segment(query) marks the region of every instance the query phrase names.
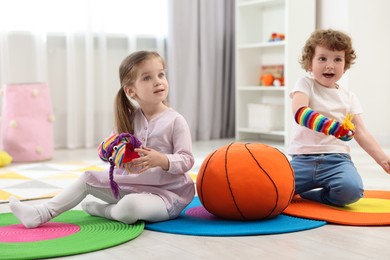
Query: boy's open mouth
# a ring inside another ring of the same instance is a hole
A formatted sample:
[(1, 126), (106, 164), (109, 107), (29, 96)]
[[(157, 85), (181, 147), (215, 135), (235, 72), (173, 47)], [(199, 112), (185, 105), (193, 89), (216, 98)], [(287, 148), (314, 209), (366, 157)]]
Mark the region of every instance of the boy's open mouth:
[(332, 73), (323, 73), (323, 76), (327, 78), (330, 78), (334, 76), (336, 74)]

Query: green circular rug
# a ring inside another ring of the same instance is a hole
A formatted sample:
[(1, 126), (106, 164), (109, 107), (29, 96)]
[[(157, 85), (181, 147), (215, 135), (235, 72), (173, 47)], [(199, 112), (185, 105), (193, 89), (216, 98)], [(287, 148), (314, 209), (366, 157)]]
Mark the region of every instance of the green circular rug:
[(120, 222), (108, 220), (104, 218), (90, 216), (85, 212), (77, 210), (71, 210), (57, 217), (45, 224), (33, 229), (24, 228), (14, 216), (12, 213), (6, 213), (0, 214), (0, 259), (36, 259), (58, 257), (85, 253), (99, 250), (115, 246), (131, 240), (139, 236), (144, 229), (144, 222), (140, 221), (132, 225), (125, 224)]

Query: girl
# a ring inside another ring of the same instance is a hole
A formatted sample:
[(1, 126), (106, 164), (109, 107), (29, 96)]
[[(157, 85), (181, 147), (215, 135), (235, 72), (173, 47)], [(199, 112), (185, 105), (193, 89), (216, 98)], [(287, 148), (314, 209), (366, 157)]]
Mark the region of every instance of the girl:
[(297, 124), (294, 124), (289, 152), (292, 156), (291, 164), (295, 172), (295, 192), (303, 198), (337, 206), (342, 206), (358, 201), (363, 195), (363, 187), (362, 180), (349, 155), (350, 149), (346, 141), (354, 138), (357, 142), (386, 172), (390, 174), (390, 158), (384, 152), (366, 128), (361, 115), (362, 109), (355, 95), (337, 83), (342, 76), (355, 60), (356, 56), (349, 36), (341, 32), (333, 30), (317, 30), (311, 35), (303, 49), (301, 64), (303, 68), (311, 73), (313, 77), (306, 77), (299, 79), (290, 94), (292, 101), (292, 111)]
[[(116, 181), (120, 189), (118, 199), (114, 196), (110, 188), (110, 183), (108, 171), (104, 172), (87, 171), (74, 183), (53, 198), (40, 205), (26, 205), (13, 198), (10, 199), (10, 209), (26, 228), (34, 228), (71, 209), (77, 205), (89, 194), (102, 200), (106, 203), (94, 202), (87, 202), (82, 204), (82, 209), (91, 215), (98, 216), (130, 224), (140, 220), (155, 222), (176, 218), (180, 213), (192, 200), (195, 192), (194, 183), (187, 173), (192, 168), (194, 161), (190, 131), (186, 121), (180, 114), (167, 106), (168, 84), (165, 72), (165, 63), (157, 52), (139, 51), (130, 55), (123, 60), (119, 69), (121, 86), (115, 101), (115, 133), (131, 133), (142, 142), (142, 147), (135, 150), (140, 156), (121, 168), (114, 170)], [(134, 105), (129, 99), (136, 101), (139, 106)], [(131, 169), (138, 169), (137, 173)]]

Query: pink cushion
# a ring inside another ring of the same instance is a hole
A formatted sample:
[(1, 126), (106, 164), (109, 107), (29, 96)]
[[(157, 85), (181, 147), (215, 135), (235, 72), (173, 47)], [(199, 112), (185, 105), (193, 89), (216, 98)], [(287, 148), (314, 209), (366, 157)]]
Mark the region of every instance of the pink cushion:
[(2, 112), (0, 145), (2, 149), (9, 153), (13, 158), (13, 162), (25, 162), (45, 160), (50, 159), (53, 154), (53, 115), (50, 95), (48, 86), (44, 83), (21, 83), (19, 84), (9, 84), (4, 86)]

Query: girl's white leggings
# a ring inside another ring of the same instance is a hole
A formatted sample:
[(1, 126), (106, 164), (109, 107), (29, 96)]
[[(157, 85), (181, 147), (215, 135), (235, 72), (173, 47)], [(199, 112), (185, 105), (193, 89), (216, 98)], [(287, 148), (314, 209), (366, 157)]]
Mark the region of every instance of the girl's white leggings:
[(79, 178), (79, 179), (59, 193), (59, 194), (43, 204), (42, 206), (47, 209), (51, 217), (54, 217), (76, 206), (89, 194), (104, 201), (108, 205), (100, 205), (104, 208), (102, 217), (115, 220), (129, 224), (133, 224), (138, 220), (143, 220), (153, 222), (168, 220), (169, 218), (165, 203), (161, 197), (157, 195), (148, 193), (127, 193), (120, 190), (120, 197), (117, 199), (114, 197), (110, 188), (104, 188), (92, 186), (84, 181), (83, 178)]

